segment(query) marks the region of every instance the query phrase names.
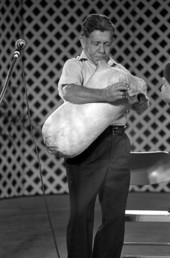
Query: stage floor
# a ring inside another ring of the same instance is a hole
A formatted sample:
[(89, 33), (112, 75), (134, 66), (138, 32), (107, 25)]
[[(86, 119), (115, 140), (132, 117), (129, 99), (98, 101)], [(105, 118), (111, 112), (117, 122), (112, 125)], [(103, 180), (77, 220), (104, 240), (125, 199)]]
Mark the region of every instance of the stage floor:
[[(0, 200), (0, 258), (58, 258), (45, 206), (43, 196), (33, 196), (31, 197), (23, 197)], [(67, 258), (66, 250), (65, 235), (67, 223), (69, 215), (69, 196), (67, 195), (58, 195), (46, 196), (51, 220), (55, 234), (60, 257), (61, 258)], [(170, 222), (126, 222), (126, 227), (125, 242), (134, 241), (143, 241), (170, 242)], [(128, 200), (127, 210), (168, 210), (170, 207), (170, 193), (130, 193)], [(170, 257), (170, 246), (149, 246), (145, 247), (139, 246), (124, 246), (122, 256), (131, 255), (131, 257), (142, 255), (147, 255), (151, 257)], [(98, 200), (96, 204), (95, 222), (94, 233), (100, 224), (100, 209)]]

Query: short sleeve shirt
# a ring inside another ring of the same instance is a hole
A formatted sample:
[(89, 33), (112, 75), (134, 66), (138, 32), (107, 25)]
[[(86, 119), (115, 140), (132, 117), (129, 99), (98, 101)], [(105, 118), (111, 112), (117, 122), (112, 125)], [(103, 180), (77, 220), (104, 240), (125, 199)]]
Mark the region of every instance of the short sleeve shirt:
[[(79, 56), (76, 58), (72, 58), (66, 61), (63, 67), (62, 73), (59, 81), (58, 86), (59, 93), (62, 97), (62, 91), (61, 93), (62, 85), (70, 84), (73, 84), (81, 86), (85, 85), (89, 79), (94, 73), (96, 69), (96, 65), (90, 60), (88, 59), (83, 51), (80, 56)], [(116, 65), (116, 63), (111, 57), (108, 62), (109, 65), (111, 66)]]
[[(83, 50), (81, 54), (81, 55), (76, 58), (72, 58), (66, 61), (63, 67), (62, 73), (58, 84), (58, 88), (59, 94), (62, 99), (62, 85), (71, 84), (80, 85), (78, 86), (83, 87), (94, 73), (97, 67), (92, 61), (87, 58)], [(118, 64), (110, 57), (108, 61), (108, 65), (113, 66), (117, 66), (122, 69), (125, 69), (127, 72), (126, 68), (119, 64)], [(125, 112), (120, 119), (115, 123), (122, 125), (126, 124), (126, 118), (127, 114)], [(114, 121), (113, 122), (115, 125)]]

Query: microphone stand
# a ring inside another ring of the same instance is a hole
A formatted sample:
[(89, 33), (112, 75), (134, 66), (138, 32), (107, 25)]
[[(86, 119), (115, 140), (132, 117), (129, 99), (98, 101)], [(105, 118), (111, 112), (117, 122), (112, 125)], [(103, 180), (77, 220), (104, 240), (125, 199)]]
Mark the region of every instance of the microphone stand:
[(7, 88), (9, 84), (10, 77), (13, 70), (14, 64), (15, 66), (16, 61), (20, 55), (20, 51), (18, 50), (16, 50), (13, 55), (11, 65), (10, 63), (9, 71), (8, 71), (4, 86), (3, 86), (0, 96), (0, 105), (2, 101), (6, 92)]
[[(39, 165), (40, 173), (40, 177), (42, 185), (43, 195), (46, 209), (49, 222), (52, 233), (53, 238), (55, 247), (56, 249), (57, 257), (60, 258), (59, 250), (58, 249), (57, 242), (55, 236), (54, 230), (51, 219), (48, 206), (46, 199), (44, 188), (42, 172), (40, 160), (38, 149), (37, 147), (33, 133), (31, 120), (30, 116), (29, 107), (28, 98), (26, 98), (26, 101), (28, 109), (28, 117), (30, 122), (31, 128), (31, 134), (33, 142), (34, 143), (38, 161)], [(18, 39), (15, 45), (16, 49), (16, 50), (13, 55), (12, 61), (10, 65), (9, 70), (7, 75), (6, 80), (0, 95), (0, 105), (2, 101), (8, 86), (11, 74), (13, 70), (14, 64), (15, 66), (16, 61), (20, 55), (26, 44), (26, 43), (23, 39), (19, 39), (19, 41)], [(25, 87), (26, 85), (25, 78), (23, 75), (23, 81)], [(22, 70), (23, 74), (25, 73)], [(27, 95), (27, 90), (26, 93)]]

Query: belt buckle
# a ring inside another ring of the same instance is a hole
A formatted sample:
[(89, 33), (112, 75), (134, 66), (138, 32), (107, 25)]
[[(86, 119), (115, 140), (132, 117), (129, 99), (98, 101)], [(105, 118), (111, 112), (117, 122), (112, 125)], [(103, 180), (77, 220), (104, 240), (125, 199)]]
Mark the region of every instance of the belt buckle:
[(126, 128), (127, 127), (119, 126), (114, 128), (113, 129), (113, 134), (118, 135), (123, 135)]

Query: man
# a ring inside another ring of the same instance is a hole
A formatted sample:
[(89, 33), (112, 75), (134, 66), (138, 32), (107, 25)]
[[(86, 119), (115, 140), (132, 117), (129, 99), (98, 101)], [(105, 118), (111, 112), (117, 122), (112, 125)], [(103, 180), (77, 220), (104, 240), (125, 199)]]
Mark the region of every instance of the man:
[[(117, 67), (125, 71), (124, 67), (116, 63), (110, 56), (110, 51), (115, 35), (115, 28), (109, 18), (103, 15), (97, 14), (91, 14), (85, 20), (83, 24), (80, 39), (83, 51), (79, 57), (70, 59), (65, 63), (59, 83), (59, 90), (60, 94), (64, 100), (76, 104), (81, 104), (101, 102), (111, 103), (115, 105), (125, 105), (120, 117), (110, 126), (82, 153), (73, 158), (66, 158), (66, 166), (70, 198), (70, 218), (67, 230), (67, 238), (68, 258), (119, 258), (121, 254), (124, 238), (124, 217), (129, 186), (130, 174), (129, 163), (130, 143), (125, 131), (129, 106), (128, 100), (133, 99), (140, 91), (132, 89), (127, 90), (129, 86), (127, 82), (120, 81), (103, 89), (85, 88), (87, 82), (95, 72), (97, 67), (102, 59), (110, 66)], [(94, 209), (97, 194), (101, 205), (102, 223), (94, 239), (94, 244), (92, 247), (93, 237)], [(129, 107), (135, 110), (139, 113), (143, 112), (148, 106), (148, 99), (144, 98)]]
[(163, 85), (161, 88), (161, 95), (163, 100), (168, 104), (170, 104), (170, 85), (166, 79), (164, 78), (162, 78), (164, 84)]

